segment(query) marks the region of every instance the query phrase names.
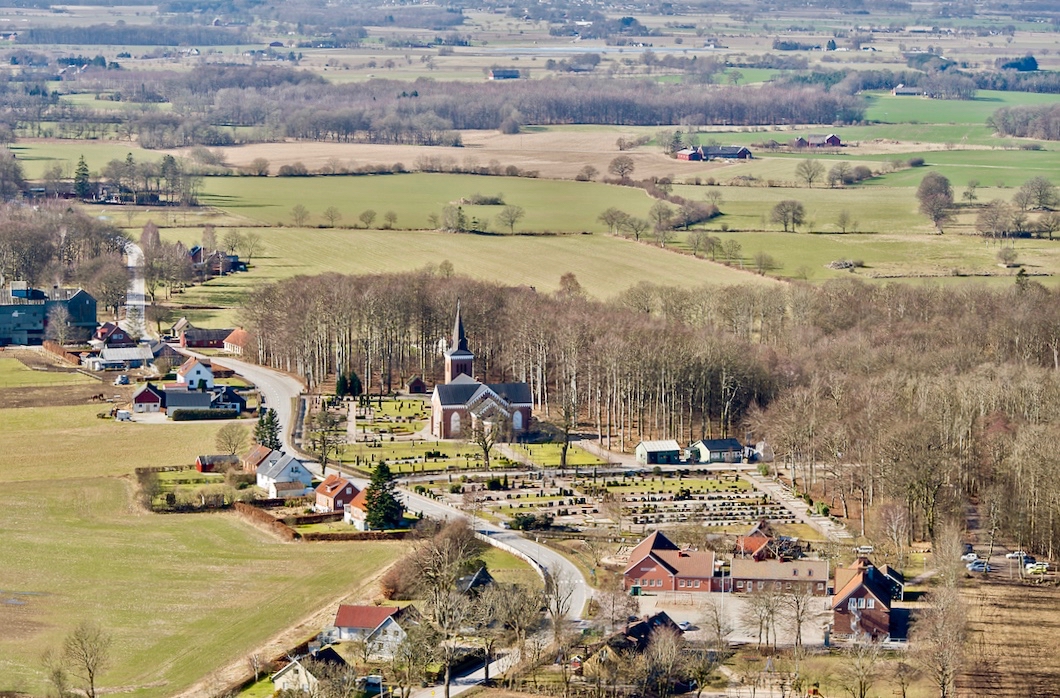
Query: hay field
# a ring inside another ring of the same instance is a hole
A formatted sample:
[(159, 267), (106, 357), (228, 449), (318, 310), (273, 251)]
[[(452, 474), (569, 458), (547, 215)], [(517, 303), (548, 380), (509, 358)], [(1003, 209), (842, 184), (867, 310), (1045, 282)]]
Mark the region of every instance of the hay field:
[(40, 371), (34, 370), (14, 358), (0, 358), (0, 389), (83, 384), (98, 382), (86, 375), (72, 372)]
[(4, 533), (4, 561), (0, 573), (0, 690), (44, 691), (39, 655), (57, 644), (83, 618), (97, 621), (114, 636), (113, 666), (100, 676), (100, 686), (140, 698), (171, 696), (216, 669), (241, 659), (276, 632), (295, 623), (320, 607), (357, 592), (362, 584), (400, 554), (401, 545), (389, 543), (284, 544), (231, 514), (147, 515), (130, 505), (129, 483), (108, 477), (65, 481), (62, 487), (43, 481), (5, 484), (0, 493), (0, 528)]

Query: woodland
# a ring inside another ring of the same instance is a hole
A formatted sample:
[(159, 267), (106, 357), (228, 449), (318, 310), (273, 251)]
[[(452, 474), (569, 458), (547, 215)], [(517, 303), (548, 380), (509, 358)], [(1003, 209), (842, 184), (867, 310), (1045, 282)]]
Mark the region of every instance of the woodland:
[(584, 298), (573, 275), (566, 276), (557, 295), (545, 295), (525, 287), (504, 287), (428, 270), (400, 275), (298, 277), (264, 287), (247, 298), (244, 321), (259, 338), (258, 359), (266, 365), (297, 372), (312, 385), (337, 370), (355, 370), (383, 393), (410, 375), (440, 376), (438, 338), (446, 336), (458, 298), (481, 371), (489, 381), (529, 381), (541, 419), (571, 422), (568, 430), (588, 432), (615, 449), (630, 450), (641, 439), (737, 436), (768, 440), (777, 453), (775, 468), (792, 479), (797, 489), (814, 492), (845, 515), (891, 501), (909, 511), (915, 538), (934, 538), (938, 524), (971, 499), (980, 501), (992, 534), (1005, 534), (1030, 549), (1054, 556), (1060, 548), (1060, 486), (1050, 474), (1059, 466), (1049, 448), (1060, 420), (1060, 309), (1056, 293), (1020, 276), (1011, 288), (869, 285), (853, 280), (814, 286), (795, 283), (779, 289), (742, 286), (685, 290), (642, 283), (607, 304)]

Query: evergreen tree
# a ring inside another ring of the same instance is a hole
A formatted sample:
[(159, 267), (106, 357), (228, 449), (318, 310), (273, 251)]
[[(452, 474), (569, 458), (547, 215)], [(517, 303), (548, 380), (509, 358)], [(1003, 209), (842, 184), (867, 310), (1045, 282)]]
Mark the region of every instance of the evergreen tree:
[(361, 381), (355, 372), (351, 370), (347, 379), (348, 389), (348, 393), (350, 396), (357, 397), (361, 395), (363, 390)]
[(335, 393), (337, 397), (343, 397), (349, 394), (349, 386), (346, 374), (340, 371), (337, 376)]
[(91, 193), (91, 185), (89, 180), (90, 174), (87, 164), (82, 154), (75, 169), (74, 184), (75, 192), (79, 198), (83, 199), (87, 198)]
[(274, 450), (280, 450), (282, 446), (279, 435), (280, 431), (280, 427), (276, 411), (270, 408), (260, 415), (259, 419), (254, 431), (254, 438), (257, 443)]
[(366, 520), (369, 528), (374, 529), (383, 529), (394, 528), (401, 523), (403, 516), (403, 508), (396, 495), (389, 466), (384, 462), (377, 465), (372, 474), (371, 481), (368, 487), (365, 502), (367, 510)]

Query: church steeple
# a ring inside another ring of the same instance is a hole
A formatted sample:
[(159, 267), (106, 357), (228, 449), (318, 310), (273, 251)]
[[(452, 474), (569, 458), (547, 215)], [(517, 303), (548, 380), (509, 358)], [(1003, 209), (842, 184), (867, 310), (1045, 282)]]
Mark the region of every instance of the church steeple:
[(450, 347), (445, 353), (445, 382), (449, 383), (462, 374), (472, 377), (472, 370), (474, 355), (469, 351), (461, 313), (460, 304), (458, 300)]

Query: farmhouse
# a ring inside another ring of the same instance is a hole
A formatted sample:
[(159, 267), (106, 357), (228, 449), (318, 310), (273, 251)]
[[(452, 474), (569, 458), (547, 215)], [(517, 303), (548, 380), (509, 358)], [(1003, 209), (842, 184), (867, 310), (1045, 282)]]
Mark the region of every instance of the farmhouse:
[(642, 589), (650, 592), (667, 591), (694, 591), (707, 592), (720, 590), (720, 579), (715, 577), (716, 565), (714, 551), (700, 551), (682, 550), (659, 531), (655, 531), (636, 546), (630, 554), (630, 563), (624, 571), (624, 588), (637, 593)]
[(135, 347), (138, 343), (125, 330), (115, 323), (108, 321), (99, 326), (89, 342), (95, 346), (117, 348)]
[(257, 486), (266, 490), (279, 483), (294, 483), (291, 487), (282, 489), (296, 489), (303, 493), (310, 488), (312, 481), (312, 476), (299, 460), (288, 454), (284, 454), (277, 460), (267, 460), (258, 468), (256, 482)]
[(204, 387), (211, 390), (214, 386), (214, 375), (210, 368), (195, 358), (188, 358), (178, 369), (176, 373), (176, 379), (178, 384), (197, 388)]
[(797, 148), (816, 147), (841, 147), (842, 143), (840, 138), (834, 134), (821, 135), (817, 134), (812, 134), (805, 137), (799, 137), (792, 141), (792, 146)]
[(891, 94), (895, 96), (927, 96), (928, 92), (922, 88), (914, 87), (908, 87), (903, 84), (900, 84), (891, 90)]
[(339, 640), (363, 642), (369, 645), (371, 656), (383, 658), (391, 657), (406, 635), (406, 628), (419, 623), (419, 617), (414, 607), (410, 606), (403, 608), (378, 606), (340, 605), (334, 621), (334, 634)]
[(472, 378), (474, 354), (470, 352), (458, 303), (451, 344), (445, 355), (445, 383), (435, 387), (432, 397), (431, 433), (437, 438), (452, 438), (465, 437), (479, 425), (486, 429), (498, 427), (515, 435), (527, 432), (532, 416), (532, 399), (529, 386), (526, 382), (495, 384), (486, 384)]
[(138, 388), (134, 393), (132, 398), (133, 412), (138, 413), (159, 413), (165, 406), (165, 393), (148, 381)]
[(678, 160), (697, 161), (716, 159), (753, 159), (753, 154), (746, 146), (701, 146), (679, 150), (675, 155)]
[(901, 596), (901, 583), (889, 574), (889, 570), (877, 568), (866, 558), (860, 557), (849, 567), (836, 570), (836, 592), (832, 600), (833, 620), (833, 632), (838, 637), (869, 638), (873, 640), (885, 640), (894, 637), (891, 608), (892, 600)]
[(703, 463), (741, 463), (745, 455), (745, 450), (740, 441), (734, 438), (725, 439), (710, 439), (697, 441), (689, 447), (689, 461)]
[(212, 388), (211, 409), (221, 409), (234, 410), (238, 413), (243, 413), (246, 409), (246, 399), (234, 388), (230, 386), (223, 386), (219, 385)]
[(233, 329), (201, 329), (189, 327), (180, 333), (180, 346), (187, 348), (223, 348), (225, 339), (231, 335)]
[(186, 389), (167, 387), (163, 392), (163, 407), (170, 419), (183, 410), (206, 410), (210, 409), (213, 397), (211, 393), (200, 391), (190, 391)]
[(788, 592), (804, 589), (816, 596), (826, 596), (829, 580), (829, 566), (826, 560), (801, 559), (797, 560), (773, 559), (735, 558), (731, 564), (731, 589), (736, 592), (747, 592), (762, 591), (769, 587), (775, 591)]
[(351, 525), (358, 530), (367, 532), (370, 528), (367, 522), (367, 488), (362, 490), (348, 503), (344, 506), (343, 510), (344, 514), (343, 518), (344, 522)]
[(223, 348), (226, 352), (237, 355), (243, 355), (250, 345), (252, 338), (248, 332), (241, 328), (235, 328), (223, 341)]
[(94, 298), (82, 289), (62, 288), (54, 287), (45, 291), (29, 287), (26, 282), (12, 281), (6, 289), (0, 290), (0, 346), (12, 344), (41, 344), (46, 337), (49, 323), (54, 315), (53, 309), (61, 307), (68, 313), (67, 323), (71, 337), (87, 338), (96, 327), (97, 302)]
[(89, 355), (83, 358), (82, 362), (85, 367), (92, 371), (115, 370), (125, 370), (145, 367), (153, 361), (154, 357), (148, 345), (144, 344), (127, 347), (114, 347), (106, 346), (96, 355)]
[(278, 460), (282, 457), (282, 453), (271, 449), (263, 445), (257, 444), (250, 449), (241, 459), (242, 468), (244, 473), (256, 473), (260, 465), (269, 459)]
[(332, 473), (326, 477), (315, 490), (316, 499), (314, 508), (319, 512), (325, 513), (337, 511), (342, 512), (347, 504), (361, 491), (348, 480)]
[(681, 448), (675, 440), (657, 440), (655, 441), (643, 441), (638, 444), (635, 450), (637, 462), (642, 465), (671, 464), (679, 464)]
[(489, 71), (488, 80), (500, 80), (517, 79), (521, 77), (520, 70), (512, 68), (494, 68)]
[(315, 695), (322, 677), (316, 676), (303, 663), (304, 659), (311, 658), (317, 662), (340, 669), (345, 669), (348, 665), (341, 655), (331, 647), (324, 647), (309, 655), (299, 658), (293, 658), (290, 662), (271, 677), (273, 688), (277, 691), (295, 691)]

